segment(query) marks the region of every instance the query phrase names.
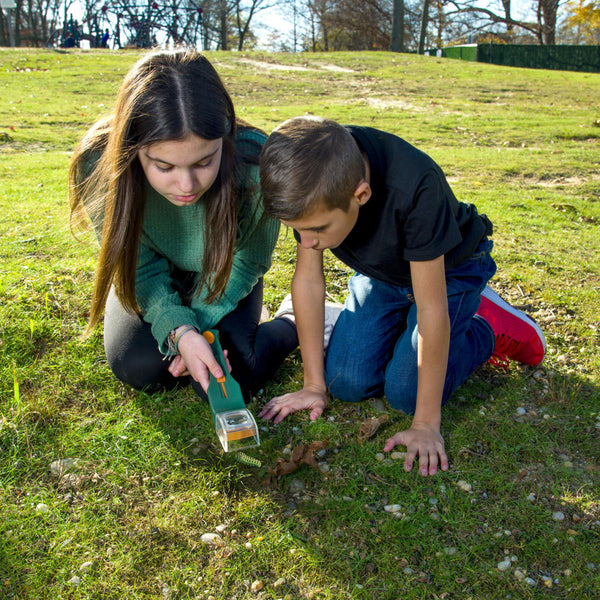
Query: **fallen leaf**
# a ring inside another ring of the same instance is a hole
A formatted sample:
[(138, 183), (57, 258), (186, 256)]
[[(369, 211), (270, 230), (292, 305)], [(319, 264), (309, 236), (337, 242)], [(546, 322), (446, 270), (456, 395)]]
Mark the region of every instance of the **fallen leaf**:
[(388, 422), (389, 418), (387, 414), (384, 414), (377, 417), (372, 417), (364, 421), (360, 426), (358, 434), (358, 442), (361, 444), (366, 440), (374, 436), (376, 432), (377, 432), (381, 425)]
[(309, 445), (303, 444), (298, 445), (293, 449), (289, 461), (279, 457), (274, 468), (269, 470), (272, 475), (279, 476), (291, 473), (303, 464), (307, 464), (312, 467), (318, 470), (318, 465), (315, 454), (328, 446), (326, 441), (316, 441)]

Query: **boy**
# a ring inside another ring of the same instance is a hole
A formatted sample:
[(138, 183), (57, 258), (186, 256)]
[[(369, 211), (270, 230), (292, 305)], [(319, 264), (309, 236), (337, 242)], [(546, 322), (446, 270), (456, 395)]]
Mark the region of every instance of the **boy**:
[[(397, 136), (366, 127), (344, 127), (332, 121), (313, 117), (299, 117), (286, 121), (271, 134), (260, 155), (261, 188), (266, 213), (292, 228), (297, 241), (297, 263), (292, 282), (292, 301), (304, 366), (304, 389), (270, 400), (260, 415), (277, 423), (296, 410), (309, 409), (312, 420), (323, 414), (328, 394), (345, 401), (357, 401), (383, 393), (392, 407), (414, 415), (410, 429), (399, 432), (385, 442), (384, 452), (400, 444), (407, 447), (404, 469), (409, 472), (418, 456), (421, 475), (432, 475), (449, 467), (440, 430), (441, 408), (457, 387), (494, 354), (501, 359), (512, 358), (533, 366), (542, 362), (545, 352), (545, 339), (539, 327), (525, 315), (511, 307), (485, 285), (497, 268), (490, 255), (492, 223), (472, 205), (458, 202), (436, 162)], [(336, 257), (356, 271), (349, 283), (349, 294), (332, 334), (323, 364), (323, 332), (325, 284), (322, 253), (328, 247)]]

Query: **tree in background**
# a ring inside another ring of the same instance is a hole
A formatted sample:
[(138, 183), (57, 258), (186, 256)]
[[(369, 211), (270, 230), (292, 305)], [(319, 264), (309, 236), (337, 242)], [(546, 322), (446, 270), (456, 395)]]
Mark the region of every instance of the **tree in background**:
[(394, 52), (404, 52), (404, 21), (405, 11), (404, 0), (393, 0), (392, 35), (391, 34), (390, 50)]
[[(566, 0), (527, 0), (531, 9), (525, 18), (514, 18), (514, 0), (479, 0), (476, 6), (473, 0), (321, 0), (17, 0), (12, 16), (16, 45), (64, 44), (68, 35), (70, 41), (88, 39), (91, 46), (98, 46), (103, 32), (109, 28), (111, 47), (135, 46), (148, 47), (154, 44), (186, 44), (206, 50), (241, 50), (254, 47), (256, 40), (254, 26), (256, 14), (274, 6), (293, 24), (293, 33), (271, 31), (272, 48), (277, 50), (306, 51), (389, 49), (396, 51), (422, 51), (429, 47), (491, 39), (514, 43), (554, 44), (557, 39), (557, 28), (560, 21), (559, 39), (575, 43), (598, 43), (599, 0), (572, 0), (565, 6)], [(10, 45), (6, 16), (0, 11), (0, 45)]]
[(578, 45), (583, 44), (597, 45), (600, 44), (600, 0), (573, 0), (566, 5), (566, 17), (560, 29), (561, 37), (565, 42)]

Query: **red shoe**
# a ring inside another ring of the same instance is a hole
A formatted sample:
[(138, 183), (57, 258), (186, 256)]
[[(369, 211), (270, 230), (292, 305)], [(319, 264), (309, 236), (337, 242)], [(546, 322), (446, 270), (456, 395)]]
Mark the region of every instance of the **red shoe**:
[(484, 318), (493, 329), (495, 336), (495, 348), (492, 356), (489, 361), (493, 364), (507, 365), (509, 359), (531, 366), (537, 366), (543, 361), (546, 351), (546, 342), (544, 334), (538, 325), (524, 313), (514, 308), (490, 288), (486, 287), (482, 293), (480, 306), (476, 314)]

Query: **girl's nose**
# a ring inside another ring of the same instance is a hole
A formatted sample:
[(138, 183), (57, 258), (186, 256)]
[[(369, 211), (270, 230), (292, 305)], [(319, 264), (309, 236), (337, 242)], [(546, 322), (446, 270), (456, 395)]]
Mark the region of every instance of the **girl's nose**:
[(179, 177), (178, 182), (178, 186), (183, 194), (195, 192), (196, 180), (195, 174), (193, 170), (182, 170)]

